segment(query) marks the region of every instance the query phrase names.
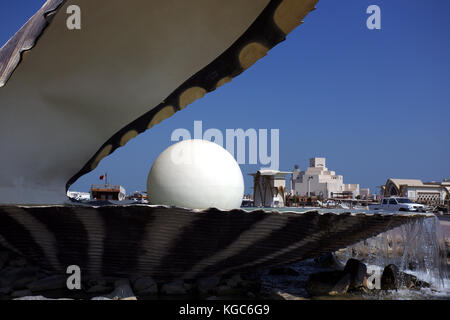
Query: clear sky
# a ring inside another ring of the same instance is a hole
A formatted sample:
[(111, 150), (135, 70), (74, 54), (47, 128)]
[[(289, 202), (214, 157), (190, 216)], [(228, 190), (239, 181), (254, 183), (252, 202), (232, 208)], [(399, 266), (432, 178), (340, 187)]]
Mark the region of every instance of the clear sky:
[[(72, 190), (88, 191), (92, 183), (98, 183), (100, 175), (107, 171), (111, 183), (123, 184), (127, 191), (145, 190), (147, 175), (158, 154), (171, 144), (170, 135), (175, 128), (185, 128), (193, 132), (193, 120), (202, 120), (204, 129), (264, 128), (280, 130), (280, 170), (291, 170), (296, 163), (304, 170), (310, 157), (319, 156), (327, 158), (327, 167), (343, 175), (345, 183), (358, 183), (375, 191), (391, 177), (421, 179), (425, 181), (450, 178), (450, 18), (450, 0), (342, 0), (320, 0), (315, 11), (306, 16), (305, 23), (292, 32), (285, 41), (270, 51), (268, 55), (230, 83), (207, 95), (174, 116), (134, 139), (102, 161), (95, 171), (81, 178), (73, 185)], [(4, 44), (45, 1), (39, 0), (1, 0), (0, 5), (0, 42)], [(381, 30), (368, 30), (366, 26), (366, 8), (373, 3), (381, 7)], [(259, 169), (259, 165), (241, 165), (246, 185), (246, 192), (252, 192), (252, 180), (246, 175)]]

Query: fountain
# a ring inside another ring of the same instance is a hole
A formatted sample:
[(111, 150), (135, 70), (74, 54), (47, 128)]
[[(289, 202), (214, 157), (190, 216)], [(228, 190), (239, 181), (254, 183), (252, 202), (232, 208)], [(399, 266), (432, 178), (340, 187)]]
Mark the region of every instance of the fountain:
[[(201, 211), (165, 206), (84, 206), (67, 203), (66, 190), (81, 176), (95, 169), (101, 160), (141, 133), (172, 116), (206, 94), (215, 90), (248, 69), (288, 35), (315, 7), (317, 0), (259, 0), (133, 1), (77, 1), (84, 16), (81, 31), (67, 28), (68, 0), (50, 0), (0, 49), (0, 145), (2, 168), (0, 172), (0, 245), (56, 273), (65, 273), (67, 267), (77, 264), (85, 275), (124, 276), (142, 274), (169, 281), (178, 278), (191, 279), (290, 263), (340, 249), (396, 227), (401, 228), (367, 241), (367, 258), (398, 263), (403, 269), (412, 266), (436, 279), (445, 279), (444, 270), (436, 265), (441, 249), (434, 235), (436, 225), (427, 214), (412, 214), (289, 212), (276, 212), (208, 209)], [(359, 244), (349, 251), (361, 255), (364, 247)]]
[(362, 241), (348, 247), (338, 253), (338, 257), (344, 262), (351, 258), (355, 258), (365, 262), (368, 266), (368, 273), (373, 274), (372, 279), (376, 281), (380, 279), (384, 267), (391, 264), (397, 265), (400, 271), (416, 276), (417, 278), (430, 284), (432, 290), (448, 295), (449, 286), (447, 258), (447, 249), (445, 240), (438, 217), (432, 217), (413, 220), (391, 230), (381, 233), (374, 237)]

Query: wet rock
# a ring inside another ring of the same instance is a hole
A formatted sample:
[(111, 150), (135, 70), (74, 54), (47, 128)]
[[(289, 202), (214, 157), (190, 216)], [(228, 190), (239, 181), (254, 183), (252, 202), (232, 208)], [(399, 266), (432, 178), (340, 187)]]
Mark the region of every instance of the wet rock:
[(195, 286), (195, 284), (193, 283), (191, 283), (184, 281), (184, 287), (187, 292), (191, 291)]
[(367, 268), (365, 264), (356, 259), (349, 259), (346, 264), (344, 268), (344, 272), (350, 275), (351, 282), (349, 286), (353, 289), (357, 289), (365, 286), (365, 284), (367, 280)]
[(16, 300), (72, 300), (74, 299), (67, 298), (63, 298), (55, 299), (47, 298), (41, 295), (37, 296), (27, 296), (13, 299)]
[(217, 295), (222, 296), (233, 294), (236, 291), (233, 288), (227, 285), (221, 285), (217, 287), (216, 291)]
[(235, 274), (230, 278), (226, 280), (226, 285), (229, 287), (233, 288), (238, 286), (242, 284), (243, 283), (243, 279), (241, 278), (240, 274)]
[(400, 288), (400, 284), (399, 271), (398, 267), (392, 264), (390, 264), (384, 268), (381, 279), (381, 289), (384, 290), (394, 290)]
[(413, 270), (413, 271), (417, 269), (418, 267), (418, 263), (413, 261), (412, 261), (408, 263), (408, 268), (409, 270)]
[(293, 276), (297, 276), (300, 274), (292, 268), (288, 267), (276, 267), (278, 268), (274, 268), (270, 269), (269, 273), (267, 274), (272, 275), (284, 275)]
[(92, 300), (113, 300), (111, 299), (106, 297), (98, 296), (100, 297), (94, 297), (90, 299)]
[(3, 287), (1, 288), (0, 289), (0, 295), (6, 295), (10, 293), (13, 289), (10, 287)]
[(39, 279), (36, 274), (32, 274), (28, 275), (25, 275), (22, 277), (16, 280), (12, 283), (12, 288), (15, 290), (22, 289), (26, 288), (29, 284)]
[(87, 288), (86, 292), (91, 294), (94, 293), (106, 293), (111, 291), (113, 289), (109, 286), (106, 286), (98, 284), (93, 286), (91, 286), (88, 290)]
[(21, 257), (17, 257), (9, 261), (9, 265), (12, 267), (23, 267), (27, 265), (27, 262), (25, 258)]
[(199, 279), (197, 283), (197, 287), (200, 293), (205, 294), (212, 291), (217, 287), (220, 282), (220, 278), (216, 276), (215, 277), (211, 277)]
[(400, 271), (396, 265), (390, 264), (384, 268), (383, 273), (381, 279), (381, 290), (395, 290), (403, 288), (410, 289), (418, 289), (426, 287), (429, 288), (430, 284), (426, 282), (422, 281), (418, 279), (414, 276)]
[(65, 275), (54, 275), (45, 278), (34, 281), (28, 284), (27, 287), (29, 289), (33, 292), (45, 291), (47, 290), (62, 289), (67, 287), (66, 282), (67, 280)]
[[(340, 286), (346, 281), (348, 281), (349, 277), (344, 271), (338, 271), (333, 271), (316, 273), (310, 275), (307, 282), (306, 287), (307, 292), (312, 296), (321, 296), (328, 295), (332, 292), (337, 292), (338, 290), (341, 294), (344, 291), (339, 289), (336, 285)], [(345, 277), (347, 278), (339, 283)]]
[(274, 300), (309, 300), (305, 298), (304, 297), (298, 296), (285, 292), (279, 291), (281, 290), (274, 289), (270, 298)]
[(151, 277), (143, 277), (136, 279), (133, 284), (134, 291), (139, 295), (154, 295), (158, 293), (158, 289), (157, 284)]
[(86, 292), (91, 294), (94, 293), (107, 293), (112, 291), (115, 287), (114, 285), (115, 279), (113, 280), (108, 281), (107, 279), (101, 278), (91, 278), (84, 282), (82, 286), (85, 288)]
[(8, 286), (13, 287), (13, 284), (17, 283), (14, 288), (20, 289), (24, 287), (20, 287), (24, 281), (28, 281), (31, 278), (37, 279), (36, 275), (37, 269), (33, 267), (28, 266), (19, 268), (8, 266), (2, 269), (0, 275), (0, 287), (6, 287)]
[(322, 255), (321, 255), (314, 258), (314, 261), (317, 266), (328, 268), (333, 268), (337, 269), (342, 268), (342, 264), (337, 260), (336, 256), (332, 253), (327, 253)]
[(15, 291), (11, 293), (11, 297), (15, 298), (27, 296), (31, 296), (32, 294), (32, 292), (28, 289), (23, 289), (25, 290), (21, 290)]
[(183, 280), (176, 280), (169, 283), (164, 283), (160, 291), (164, 294), (171, 295), (183, 295), (187, 293), (187, 291)]
[(14, 299), (15, 300), (55, 300), (53, 299), (47, 298), (41, 295), (37, 296), (26, 296)]
[(106, 296), (106, 297), (114, 299), (123, 299), (132, 297), (136, 297), (132, 290), (128, 279), (120, 279), (115, 282), (115, 289), (113, 292)]
[(346, 294), (349, 289), (351, 285), (352, 281), (352, 279), (350, 273), (346, 273), (333, 287), (329, 292), (328, 294), (331, 295)]

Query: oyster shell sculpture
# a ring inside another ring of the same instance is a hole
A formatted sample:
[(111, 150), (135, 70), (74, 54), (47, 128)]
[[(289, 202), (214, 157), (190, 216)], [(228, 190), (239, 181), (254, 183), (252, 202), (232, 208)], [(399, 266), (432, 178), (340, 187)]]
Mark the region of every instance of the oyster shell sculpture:
[[(70, 265), (79, 265), (84, 274), (120, 275), (145, 274), (161, 279), (194, 278), (287, 263), (341, 248), (426, 215), (341, 214), (312, 212), (296, 213), (233, 210), (225, 212), (215, 209), (200, 211), (158, 206), (78, 206), (64, 205), (68, 187), (81, 176), (93, 170), (101, 160), (136, 136), (183, 109), (197, 99), (225, 84), (250, 67), (295, 28), (315, 6), (318, 0), (127, 0), (50, 0), (0, 49), (0, 245), (29, 258), (47, 269), (62, 273)], [(81, 11), (80, 29), (69, 29), (67, 21), (75, 4)]]
[(213, 208), (201, 211), (159, 206), (135, 205), (131, 206), (104, 206), (100, 207), (66, 206), (23, 207), (15, 206), (0, 207), (0, 243), (20, 254), (30, 258), (47, 269), (63, 273), (69, 265), (78, 265), (86, 276), (114, 276), (149, 275), (159, 280), (190, 279), (237, 272), (243, 272), (269, 266), (280, 265), (312, 257), (327, 252), (332, 252), (406, 223), (435, 215), (429, 214), (372, 214), (328, 213), (320, 214), (316, 211), (300, 213), (256, 210), (252, 211), (241, 210), (221, 211)]

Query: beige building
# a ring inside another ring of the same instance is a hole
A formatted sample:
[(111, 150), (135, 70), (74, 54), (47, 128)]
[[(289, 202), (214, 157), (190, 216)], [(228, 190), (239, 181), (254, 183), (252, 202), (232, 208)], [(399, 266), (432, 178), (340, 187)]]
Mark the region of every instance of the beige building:
[(385, 197), (392, 196), (398, 196), (407, 197), (411, 200), (419, 203), (439, 205), (447, 204), (450, 200), (450, 180), (444, 180), (441, 182), (422, 182), (421, 180), (413, 179), (394, 179), (392, 178), (387, 180), (386, 184), (382, 188), (381, 192)]
[(365, 199), (363, 200), (369, 199), (371, 195), (370, 193), (370, 189), (368, 188), (362, 188), (361, 187), (360, 192), (361, 199)]
[(326, 166), (326, 158), (311, 158), (309, 167), (304, 171), (299, 170), (297, 167), (293, 171), (290, 183), (291, 194), (299, 196), (320, 196), (325, 199), (330, 198), (354, 198), (359, 195), (359, 184), (344, 184), (342, 175), (338, 175), (333, 171), (329, 170)]
[(291, 172), (285, 172), (274, 170), (265, 170), (260, 170), (255, 173), (251, 174), (254, 178), (254, 193), (253, 197), (255, 206), (274, 207), (284, 207), (286, 198), (286, 175), (293, 173)]

